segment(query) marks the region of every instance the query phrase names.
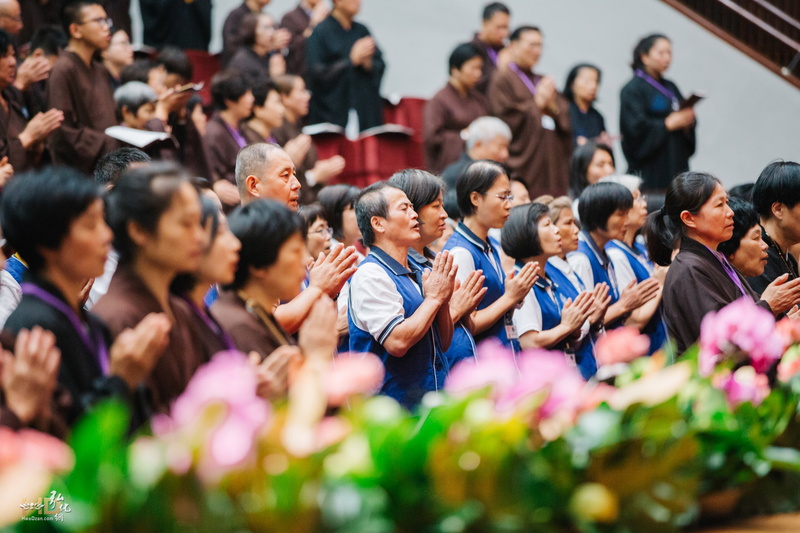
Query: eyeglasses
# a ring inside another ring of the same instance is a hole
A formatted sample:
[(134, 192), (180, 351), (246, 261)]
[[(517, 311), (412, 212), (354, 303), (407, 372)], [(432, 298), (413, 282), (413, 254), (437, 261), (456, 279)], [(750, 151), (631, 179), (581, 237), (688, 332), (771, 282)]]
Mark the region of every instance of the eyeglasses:
[(502, 202), (507, 202), (505, 201), (512, 202), (515, 198), (515, 196), (509, 192), (508, 192), (500, 194), (494, 193), (493, 194), (493, 195), (500, 199)]
[(311, 231), (308, 232), (308, 235), (316, 234), (324, 238), (327, 237), (332, 237), (333, 233), (332, 229), (328, 227), (324, 227), (317, 230)]
[(113, 26), (113, 21), (111, 18), (103, 17), (98, 17), (100, 18), (91, 19), (83, 22), (78, 25), (85, 25), (91, 23), (98, 23), (101, 27), (110, 28)]

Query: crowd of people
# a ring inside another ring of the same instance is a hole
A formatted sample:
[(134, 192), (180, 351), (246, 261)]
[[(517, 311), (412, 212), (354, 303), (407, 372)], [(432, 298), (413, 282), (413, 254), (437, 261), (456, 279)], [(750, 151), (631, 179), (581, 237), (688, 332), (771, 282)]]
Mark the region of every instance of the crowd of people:
[[(280, 22), (262, 11), (268, 0), (247, 0), (228, 15), (224, 29), (223, 69), (211, 81), (214, 114), (208, 119), (192, 84), (192, 64), (182, 49), (166, 45), (152, 58), (134, 59), (127, 27), (109, 18), (109, 2), (82, 0), (66, 3), (61, 12), (63, 31), (44, 25), (22, 31), (18, 0), (0, 0), (0, 122), (1, 225), (7, 259), (0, 278), (0, 343), (0, 424), (33, 427), (61, 436), (97, 401), (115, 396), (130, 406), (133, 430), (171, 406), (197, 370), (217, 352), (234, 349), (247, 355), (258, 377), (258, 393), (268, 401), (285, 397), (292, 374), (307, 360), (349, 351), (377, 353), (386, 367), (381, 393), (412, 409), (426, 393), (441, 389), (450, 370), (462, 360), (478, 358), (476, 346), (488, 339), (513, 350), (558, 349), (585, 379), (603, 379), (593, 348), (608, 329), (631, 326), (649, 337), (651, 355), (672, 338), (679, 354), (698, 339), (702, 316), (740, 298), (751, 298), (776, 316), (799, 317), (800, 164), (771, 162), (752, 185), (727, 192), (715, 176), (687, 170), (695, 145), (695, 116), (675, 84), (663, 77), (671, 61), (670, 40), (661, 34), (644, 37), (633, 51), (633, 77), (622, 91), (621, 133), (629, 174), (619, 174), (603, 116), (593, 106), (602, 71), (585, 62), (573, 68), (561, 93), (552, 78), (533, 72), (542, 51), (542, 30), (525, 24), (510, 32), (510, 9), (498, 2), (485, 6), (481, 31), (450, 54), (450, 79), (424, 109), (426, 169), (403, 169), (363, 189), (335, 181), (347, 164), (340, 155), (321, 159), (302, 125), (325, 122), (362, 131), (383, 122), (380, 82), (386, 63), (368, 28), (356, 21), (360, 0), (303, 1)], [(168, 134), (168, 141), (137, 148), (105, 133), (115, 126)], [(183, 9), (203, 9), (205, 2), (194, 0)], [(203, 39), (200, 24), (188, 38)]]

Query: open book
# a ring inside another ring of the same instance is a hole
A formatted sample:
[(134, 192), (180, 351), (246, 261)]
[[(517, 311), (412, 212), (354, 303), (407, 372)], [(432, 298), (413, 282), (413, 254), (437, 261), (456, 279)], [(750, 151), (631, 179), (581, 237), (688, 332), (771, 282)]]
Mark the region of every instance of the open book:
[(106, 129), (104, 133), (109, 136), (138, 148), (144, 148), (154, 143), (171, 139), (171, 134), (164, 132), (158, 132), (135, 129), (123, 126), (113, 126)]

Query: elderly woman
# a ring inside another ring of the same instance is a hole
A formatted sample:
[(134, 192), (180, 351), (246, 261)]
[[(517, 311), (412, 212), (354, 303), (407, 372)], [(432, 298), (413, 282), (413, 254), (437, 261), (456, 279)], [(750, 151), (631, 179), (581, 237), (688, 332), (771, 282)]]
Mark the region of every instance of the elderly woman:
[(468, 127), (473, 120), (488, 114), (489, 105), (485, 96), (474, 88), (480, 79), (483, 63), (482, 52), (469, 42), (457, 46), (449, 57), (449, 79), (447, 85), (437, 93), (427, 104), (424, 111), (424, 140), (426, 167), (432, 172), (439, 172), (458, 159), (464, 149), (464, 141), (460, 133)]
[(768, 259), (768, 244), (763, 240), (762, 228), (759, 222), (759, 216), (753, 204), (740, 198), (731, 197), (728, 202), (729, 207), (733, 210), (733, 232), (731, 238), (718, 246), (717, 250), (725, 255), (729, 261), (743, 276), (748, 277), (760, 276), (764, 272)]
[[(707, 313), (715, 311), (740, 298), (750, 298), (776, 315), (788, 311), (800, 298), (800, 279), (790, 281), (780, 278), (767, 287), (760, 299), (731, 264), (725, 254), (717, 251), (719, 246), (732, 238), (734, 225), (734, 213), (728, 204), (727, 193), (718, 179), (706, 173), (688, 172), (676, 177), (668, 187), (664, 209), (649, 216), (644, 230), (651, 258), (662, 266), (671, 265), (666, 277), (663, 292), (664, 310), (670, 336), (676, 343), (681, 353), (698, 340), (701, 321)], [(680, 249), (673, 260), (673, 251), (679, 245)]]

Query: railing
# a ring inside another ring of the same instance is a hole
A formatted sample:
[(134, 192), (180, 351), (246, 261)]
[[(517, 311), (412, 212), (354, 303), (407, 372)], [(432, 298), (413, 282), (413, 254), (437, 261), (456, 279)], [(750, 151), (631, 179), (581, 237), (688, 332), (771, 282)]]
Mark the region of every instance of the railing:
[(662, 0), (763, 65), (800, 89), (800, 0)]

